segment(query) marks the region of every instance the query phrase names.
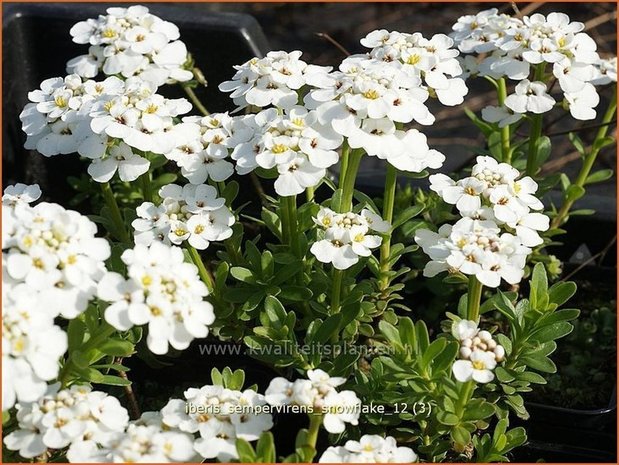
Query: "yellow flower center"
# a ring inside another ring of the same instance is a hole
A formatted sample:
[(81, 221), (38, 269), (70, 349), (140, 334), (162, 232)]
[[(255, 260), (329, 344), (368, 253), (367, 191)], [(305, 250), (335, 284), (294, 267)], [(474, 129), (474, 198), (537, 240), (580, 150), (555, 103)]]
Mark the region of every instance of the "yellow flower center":
[(56, 96), (54, 102), (55, 100), (55, 104), (60, 108), (64, 108), (66, 107), (68, 102), (67, 101), (63, 96)]
[(274, 145), (271, 151), (276, 154), (280, 154), (286, 152), (288, 149), (288, 147), (282, 144), (277, 144), (275, 145)]
[(379, 93), (375, 90), (372, 89), (367, 91), (362, 94), (365, 98), (370, 99), (372, 100), (377, 99), (380, 97)]
[(482, 362), (484, 361), (473, 361), (472, 364), (474, 369), (479, 370), (483, 370), (486, 368), (484, 363)]
[(420, 55), (416, 54), (412, 54), (414, 55), (409, 56), (407, 60), (407, 63), (410, 65), (414, 65), (420, 62), (421, 58)]

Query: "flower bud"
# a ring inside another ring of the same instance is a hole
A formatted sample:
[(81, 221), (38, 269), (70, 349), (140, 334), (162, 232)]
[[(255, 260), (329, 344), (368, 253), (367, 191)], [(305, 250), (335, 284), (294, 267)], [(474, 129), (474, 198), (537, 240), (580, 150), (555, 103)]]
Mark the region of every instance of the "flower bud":
[(494, 350), (495, 358), (497, 362), (500, 362), (504, 360), (505, 356), (505, 350), (502, 345), (497, 345)]
[(478, 333), (478, 337), (483, 341), (486, 342), (492, 340), (492, 336), (488, 331), (484, 330), (483, 330)]
[(461, 347), (460, 350), (460, 357), (463, 359), (468, 359), (470, 356), (472, 352), (470, 348), (468, 347)]

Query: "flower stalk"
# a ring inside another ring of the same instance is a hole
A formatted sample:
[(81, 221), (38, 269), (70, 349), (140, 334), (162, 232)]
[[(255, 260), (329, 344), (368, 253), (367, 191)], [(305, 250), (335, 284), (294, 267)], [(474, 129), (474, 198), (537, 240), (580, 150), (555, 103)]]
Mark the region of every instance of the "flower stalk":
[(101, 183), (101, 188), (105, 202), (109, 209), (117, 237), (122, 242), (129, 243), (130, 241), (129, 235), (125, 227), (124, 221), (113, 192), (109, 183)]
[(207, 109), (202, 103), (197, 96), (191, 87), (187, 85), (182, 85), (182, 87), (185, 92), (193, 104), (200, 112), (204, 116), (210, 115), (210, 113)]
[[(387, 162), (386, 177), (383, 204), (383, 219), (391, 224), (393, 221), (393, 215), (395, 198), (397, 183), (397, 169)], [(392, 231), (390, 231), (384, 235), (380, 250), (380, 269), (381, 275), (379, 285), (382, 292), (390, 285), (389, 273), (390, 269), (390, 250)]]
[(480, 313), (480, 309), (481, 297), (483, 286), (481, 282), (477, 278), (474, 274), (469, 277), (467, 300), (467, 319), (477, 322), (479, 321)]
[[(504, 126), (506, 127), (501, 128), (501, 145), (502, 161), (511, 165), (510, 129), (509, 125)], [(499, 106), (504, 106), (505, 100), (507, 97), (507, 89), (505, 77), (501, 77), (497, 82), (498, 100)]]
[(186, 244), (186, 248), (190, 256), (192, 261), (198, 269), (199, 274), (201, 279), (206, 285), (210, 293), (212, 294), (215, 288), (214, 279), (210, 272), (206, 267), (199, 253), (195, 248), (188, 244)]
[[(538, 155), (538, 141), (542, 134), (543, 124), (543, 113), (535, 114), (530, 117), (530, 129), (528, 151), (526, 169), (526, 175), (531, 176), (535, 175), (537, 157)], [(545, 67), (545, 63), (541, 63), (535, 67), (534, 81), (542, 81), (544, 76)]]

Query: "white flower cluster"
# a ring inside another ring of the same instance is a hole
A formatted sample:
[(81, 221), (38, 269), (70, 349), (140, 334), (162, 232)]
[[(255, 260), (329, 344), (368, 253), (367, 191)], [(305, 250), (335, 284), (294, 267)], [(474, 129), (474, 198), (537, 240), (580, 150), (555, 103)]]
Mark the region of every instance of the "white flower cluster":
[(180, 34), (177, 26), (154, 15), (144, 6), (137, 5), (126, 8), (114, 7), (107, 9), (107, 15), (101, 15), (97, 18), (79, 22), (71, 28), (70, 33), (75, 43), (90, 45), (88, 54), (71, 59), (67, 64), (67, 72), (77, 74), (85, 78), (93, 78), (101, 71), (107, 75), (121, 75), (125, 78), (137, 76), (158, 86), (168, 83), (189, 81), (193, 76), (192, 72), (183, 67), (189, 59), (185, 44), (179, 40)]
[[(541, 114), (550, 111), (556, 103), (543, 80), (546, 67), (550, 65), (572, 115), (575, 119), (584, 120), (594, 119), (596, 115), (595, 108), (600, 100), (594, 85), (610, 82), (602, 76), (602, 70), (606, 70), (606, 62), (600, 61), (595, 41), (583, 31), (584, 23), (572, 22), (566, 14), (553, 12), (546, 16), (538, 13), (519, 19), (499, 12), (494, 8), (472, 15), (462, 16), (453, 27), (452, 36), (461, 52), (468, 54), (485, 54), (480, 63), (471, 58), (465, 61), (469, 73), (496, 78), (506, 77), (519, 82), (514, 93), (505, 99), (505, 107), (488, 107), (482, 117), (490, 122), (500, 122), (503, 126), (511, 123), (504, 120), (510, 115), (512, 122), (525, 113)], [(610, 64), (616, 76), (616, 60), (614, 65)], [(535, 72), (529, 81), (533, 66)]]
[(389, 63), (398, 63), (403, 71), (409, 75), (421, 79), (431, 94), (436, 96), (442, 104), (449, 106), (461, 104), (468, 90), (464, 81), (460, 76), (463, 71), (457, 58), (459, 54), (458, 50), (454, 48), (454, 40), (443, 34), (436, 34), (430, 39), (425, 38), (419, 33), (401, 33), (396, 31), (390, 32), (386, 30), (375, 30), (360, 41), (362, 45), (371, 49), (369, 55), (373, 58)]
[(257, 440), (263, 432), (270, 430), (273, 425), (271, 413), (260, 411), (266, 404), (264, 396), (249, 389), (242, 392), (213, 385), (207, 385), (200, 388), (190, 388), (184, 392), (185, 399), (171, 399), (161, 412), (163, 423), (169, 427), (194, 435), (198, 433), (198, 438), (194, 444), (194, 449), (205, 459), (216, 459), (225, 462), (238, 458), (235, 442), (237, 438), (252, 441)]
[(457, 207), (463, 217), (453, 225), (446, 224), (440, 227), (438, 233), (423, 229), (416, 232), (415, 240), (431, 258), (424, 270), (424, 275), (431, 277), (443, 271), (459, 271), (468, 275), (474, 275), (486, 286), (498, 288), (501, 278), (511, 284), (517, 284), (522, 278), (527, 255), (531, 252), (530, 248), (544, 243), (538, 232), (549, 229), (549, 218), (542, 213), (530, 211), (543, 209), (543, 204), (534, 196), (538, 185), (529, 177), (519, 178), (520, 172), (506, 163), (499, 163), (491, 157), (478, 157), (471, 176), (456, 182), (447, 176), (440, 174), (430, 176), (431, 189), (438, 193), (444, 201)]
[(323, 426), (330, 433), (338, 434), (344, 432), (346, 422), (357, 426), (360, 413), (360, 406), (361, 402), (353, 391), (347, 390), (338, 392), (336, 388), (346, 382), (346, 378), (336, 377), (331, 377), (321, 369), (307, 370), (307, 379), (298, 379), (292, 382), (280, 377), (273, 379), (265, 392), (266, 401), (273, 406), (295, 405), (307, 409), (307, 413), (323, 415)]
[(17, 404), (17, 418), (19, 428), (6, 436), (4, 440), (6, 447), (11, 450), (17, 450), (23, 458), (33, 458), (45, 453), (49, 449), (60, 449), (86, 441), (102, 443), (111, 435), (124, 432), (129, 420), (128, 414), (116, 398), (99, 391), (92, 391), (89, 386), (72, 386), (71, 388), (59, 391), (59, 384), (49, 385), (47, 393), (35, 402)]
[[(234, 166), (230, 161), (226, 160), (235, 148), (250, 140), (254, 134), (254, 130), (243, 123), (245, 117), (232, 117), (225, 113), (215, 113), (205, 117), (191, 116), (183, 118), (183, 122), (174, 126), (173, 135), (175, 142), (175, 147), (165, 154), (166, 158), (174, 161), (181, 169), (182, 174), (191, 184), (202, 184), (208, 180), (219, 182), (227, 180), (234, 172)], [(240, 174), (247, 174), (239, 169)]]
[(29, 102), (20, 115), (23, 130), (27, 135), (26, 148), (36, 150), (46, 156), (77, 153), (92, 160), (87, 172), (98, 182), (108, 182), (118, 170), (121, 181), (132, 181), (149, 170), (150, 162), (134, 150), (158, 153), (170, 152), (174, 147), (175, 140), (170, 133), (174, 123), (173, 118), (189, 111), (192, 105), (185, 99), (167, 99), (156, 93), (156, 86), (135, 77), (124, 81), (112, 76), (99, 83), (91, 80), (83, 82), (79, 76), (73, 74), (64, 78), (53, 78), (42, 81), (40, 89), (29, 93)]
[(426, 168), (440, 168), (444, 160), (444, 156), (435, 150), (429, 148), (426, 136), (416, 129), (402, 130), (398, 126), (414, 121), (426, 125), (434, 123), (434, 118), (424, 103), (429, 97), (429, 91), (422, 86), (420, 77), (408, 73), (396, 62), (388, 63), (362, 55), (356, 55), (347, 58), (342, 62), (338, 70), (323, 76), (304, 98), (305, 104), (308, 108), (316, 109), (319, 123), (331, 126), (335, 132), (346, 137), (351, 148), (356, 149), (361, 148), (369, 155), (384, 159), (402, 171), (419, 172)]
[(47, 381), (57, 378), (59, 367), (59, 360), (68, 349), (67, 334), (59, 327), (54, 324), (54, 315), (46, 311), (46, 304), (25, 284), (14, 285), (9, 281), (3, 281), (2, 296), (2, 408), (3, 412), (14, 406), (17, 401), (22, 403), (35, 402), (44, 395), (47, 389)]
[(494, 374), (492, 371), (496, 365), (504, 360), (505, 356), (505, 349), (494, 340), (491, 334), (487, 331), (479, 329), (476, 321), (466, 320), (461, 320), (452, 324), (452, 335), (460, 342), (459, 359), (452, 365), (452, 369), (455, 379), (461, 382), (465, 382), (472, 380), (481, 383), (488, 383), (494, 379)]
[(344, 446), (330, 447), (323, 453), (319, 460), (319, 463), (409, 463), (416, 462), (418, 458), (417, 454), (410, 448), (397, 446), (395, 438), (388, 436), (384, 438), (378, 435), (363, 435), (359, 441), (348, 440)]
[(135, 231), (135, 243), (149, 245), (155, 242), (178, 245), (186, 241), (196, 249), (206, 249), (212, 241), (223, 241), (232, 235), (231, 227), (235, 221), (234, 216), (225, 205), (225, 199), (217, 197), (217, 191), (214, 187), (204, 184), (197, 185), (189, 184), (182, 186), (175, 184), (169, 184), (164, 186), (159, 190), (159, 194), (162, 199), (161, 205), (157, 206), (151, 202), (145, 202), (136, 209), (138, 217), (131, 223)]
[(163, 422), (160, 412), (144, 412), (139, 420), (130, 422), (125, 431), (116, 431), (99, 440), (90, 439), (72, 443), (67, 452), (68, 461), (72, 463), (155, 463), (196, 462), (197, 455), (193, 448), (193, 437), (186, 433), (172, 429)]
[(250, 105), (261, 108), (273, 106), (283, 109), (290, 109), (297, 104), (299, 97), (298, 92), (304, 85), (312, 85), (331, 69), (314, 65), (309, 65), (300, 59), (302, 52), (294, 51), (289, 53), (282, 51), (272, 51), (262, 58), (254, 58), (241, 65), (234, 66), (237, 71), (231, 80), (220, 83), (219, 88), (222, 92), (231, 92), (230, 96), (236, 105), (241, 109)]
[(100, 281), (97, 290), (98, 298), (111, 304), (105, 310), (104, 319), (115, 328), (121, 331), (126, 331), (136, 325), (148, 325), (147, 345), (154, 354), (166, 354), (170, 345), (177, 350), (185, 350), (193, 339), (207, 337), (208, 327), (215, 319), (212, 305), (203, 298), (209, 294), (206, 285), (199, 279), (197, 267), (190, 263), (185, 263), (182, 249), (155, 242), (149, 246), (138, 244), (132, 249), (126, 250), (120, 257), (127, 267), (127, 279), (115, 272), (108, 272)]
[(360, 214), (350, 212), (338, 214), (328, 208), (322, 207), (313, 221), (324, 230), (324, 238), (312, 244), (310, 251), (321, 263), (332, 263), (335, 268), (339, 270), (348, 269), (359, 261), (359, 257), (367, 257), (371, 255), (371, 250), (380, 246), (382, 239), (379, 235), (368, 234), (372, 231), (387, 233), (392, 226), (376, 214), (367, 209), (363, 209)]
[(55, 204), (42, 202), (34, 206), (27, 204), (40, 196), (39, 186), (8, 186), (3, 197), (2, 217), (3, 285), (13, 288), (24, 286), (30, 296), (45, 305), (27, 304), (32, 310), (42, 308), (52, 319), (59, 315), (65, 318), (74, 318), (86, 309), (88, 302), (95, 296), (97, 283), (106, 271), (104, 262), (110, 255), (110, 246), (105, 239), (96, 237), (97, 226), (85, 216)]
[(244, 173), (259, 167), (277, 170), (278, 176), (274, 184), (276, 192), (281, 196), (290, 196), (299, 194), (309, 187), (317, 186), (326, 173), (326, 169), (337, 163), (339, 159), (336, 149), (342, 144), (343, 138), (328, 126), (319, 123), (317, 113), (300, 106), (295, 106), (282, 112), (273, 108), (265, 110), (252, 117), (245, 120), (245, 124), (254, 128), (254, 136), (245, 143), (238, 146), (232, 155)]

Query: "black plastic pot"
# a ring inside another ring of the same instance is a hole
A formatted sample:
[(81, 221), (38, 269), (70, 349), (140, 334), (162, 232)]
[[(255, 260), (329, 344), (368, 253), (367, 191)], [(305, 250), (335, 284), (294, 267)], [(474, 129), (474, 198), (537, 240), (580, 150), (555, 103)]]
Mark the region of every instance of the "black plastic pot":
[[(25, 139), (18, 116), (27, 101), (27, 93), (39, 87), (40, 82), (47, 78), (66, 75), (65, 63), (73, 57), (87, 53), (87, 46), (73, 43), (68, 31), (76, 22), (104, 14), (107, 7), (119, 4), (93, 3), (11, 3), (3, 6), (3, 179), (4, 184), (18, 182), (39, 183), (47, 198), (65, 204), (74, 194), (65, 181), (66, 175), (75, 175), (85, 171), (85, 167), (74, 154), (49, 158), (23, 148)], [(234, 71), (232, 67), (253, 57), (264, 55), (269, 49), (266, 39), (259, 24), (250, 15), (208, 11), (198, 4), (148, 4), (151, 12), (179, 26), (182, 39), (209, 83), (207, 89), (196, 89), (196, 93), (208, 106), (210, 111), (225, 111), (234, 109), (231, 99), (217, 90), (218, 83), (230, 78)], [(171, 97), (180, 97), (185, 95), (177, 86), (166, 86), (164, 92)]]

